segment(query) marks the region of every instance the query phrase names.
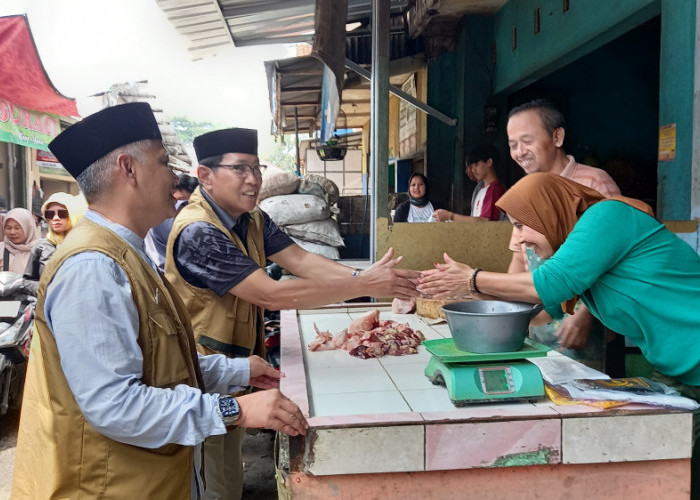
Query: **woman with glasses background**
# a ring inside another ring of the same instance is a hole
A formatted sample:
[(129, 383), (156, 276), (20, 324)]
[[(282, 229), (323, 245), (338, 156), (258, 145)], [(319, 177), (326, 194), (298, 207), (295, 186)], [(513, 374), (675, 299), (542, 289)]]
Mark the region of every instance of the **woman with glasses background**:
[(36, 240), (32, 246), (26, 266), (24, 270), (25, 286), (29, 292), (36, 293), (39, 279), (46, 263), (66, 236), (85, 212), (85, 201), (64, 192), (56, 192), (50, 196), (42, 206), (42, 213), (48, 225), (48, 232), (46, 238)]

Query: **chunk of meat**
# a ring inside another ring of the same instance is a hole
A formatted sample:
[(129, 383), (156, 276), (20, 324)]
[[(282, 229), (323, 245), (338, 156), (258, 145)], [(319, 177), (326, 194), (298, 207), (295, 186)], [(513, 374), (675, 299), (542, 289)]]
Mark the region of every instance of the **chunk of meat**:
[(374, 310), (352, 321), (351, 322), (347, 330), (350, 333), (361, 331), (365, 331), (373, 329), (375, 325), (379, 323), (379, 310)]
[(333, 337), (330, 333), (330, 331), (320, 331), (314, 323), (314, 328), (317, 334), (317, 338), (308, 345), (308, 349), (311, 351), (321, 350), (319, 351), (328, 350), (332, 350), (336, 348), (336, 347), (332, 345)]
[(392, 302), (391, 311), (394, 314), (408, 314), (413, 312), (416, 308), (416, 303), (414, 299), (404, 299), (394, 298)]
[[(353, 321), (347, 329), (342, 330), (333, 336), (329, 331), (320, 331), (314, 323), (317, 338), (308, 347), (310, 351), (340, 349), (348, 351), (350, 355), (363, 359), (392, 355), (416, 354), (418, 346), (424, 338), (422, 333), (411, 328), (408, 323), (401, 324), (391, 320), (379, 321), (379, 311), (375, 310)], [(365, 329), (357, 329), (361, 326)]]

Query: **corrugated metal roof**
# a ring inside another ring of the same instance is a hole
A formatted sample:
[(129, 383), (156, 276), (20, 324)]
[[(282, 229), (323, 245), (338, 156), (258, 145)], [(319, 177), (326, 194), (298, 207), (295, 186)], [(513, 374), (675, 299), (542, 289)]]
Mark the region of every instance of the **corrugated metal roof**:
[[(156, 0), (158, 5), (178, 31), (188, 39), (190, 44), (189, 50), (194, 60), (214, 53), (223, 46), (232, 43), (236, 46), (244, 46), (283, 43), (311, 42), (313, 38), (316, 0)], [(366, 26), (371, 16), (371, 0), (348, 0), (348, 23), (361, 22)], [(404, 15), (410, 4), (409, 0), (391, 0), (391, 15)]]
[[(317, 0), (156, 0), (174, 26), (189, 40), (193, 60), (214, 53), (223, 46), (232, 43), (236, 46), (306, 42), (313, 42)], [(300, 131), (312, 132), (319, 129), (321, 98), (322, 63), (313, 56), (266, 62), (266, 66), (273, 123), (273, 134), (288, 133), (295, 131), (295, 108)], [(390, 0), (390, 60), (398, 60), (426, 52), (422, 34), (428, 25), (448, 21), (456, 25), (463, 14), (482, 14), (497, 11), (507, 0)], [(347, 33), (345, 57), (358, 64), (369, 64), (371, 60), (371, 26), (372, 0), (348, 0), (347, 24), (360, 23), (357, 28)], [(341, 112), (336, 123), (339, 128), (363, 127), (369, 119), (370, 105), (370, 86), (352, 73), (346, 72), (341, 104)], [(441, 24), (433, 31), (442, 32)], [(334, 0), (318, 0), (329, 3)], [(442, 33), (444, 39), (450, 35)]]

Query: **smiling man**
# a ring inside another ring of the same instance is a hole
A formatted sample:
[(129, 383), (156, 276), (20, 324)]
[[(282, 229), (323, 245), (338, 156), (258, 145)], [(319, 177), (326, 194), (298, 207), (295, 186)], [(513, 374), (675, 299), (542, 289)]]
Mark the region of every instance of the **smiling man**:
[[(547, 100), (537, 99), (514, 108), (510, 111), (507, 124), (508, 143), (512, 159), (528, 174), (539, 172), (550, 172), (596, 190), (607, 198), (620, 195), (620, 190), (610, 175), (601, 169), (578, 163), (573, 156), (566, 154), (563, 147), (565, 138), (566, 126), (564, 115)], [(582, 303), (574, 314), (558, 324), (541, 325), (530, 332), (536, 339), (551, 345), (558, 344), (565, 348), (575, 349), (564, 352), (584, 362), (587, 356), (596, 363), (603, 363), (604, 353), (597, 351), (589, 341), (594, 318)], [(525, 247), (514, 230), (509, 247), (513, 254), (508, 273), (518, 273), (533, 269), (534, 261), (528, 264)], [(618, 347), (615, 360), (609, 357), (608, 373), (612, 376), (624, 376), (624, 363), (622, 347)], [(543, 313), (537, 318), (540, 322), (547, 316)], [(618, 337), (618, 344), (623, 339)]]
[[(199, 351), (204, 354), (221, 353), (231, 357), (244, 357), (253, 354), (264, 355), (263, 309), (275, 310), (298, 308), (312, 308), (361, 296), (406, 298), (418, 295), (413, 281), (419, 273), (395, 268), (402, 258), (393, 259), (391, 250), (369, 269), (361, 272), (302, 249), (274, 224), (268, 215), (255, 206), (262, 182), (262, 169), (257, 154), (257, 130), (234, 128), (211, 132), (195, 138), (194, 146), (199, 162), (197, 173), (200, 184), (176, 218), (168, 240), (166, 258), (166, 277), (174, 283), (184, 300), (192, 318)], [(243, 429), (234, 429), (225, 436), (217, 436), (205, 442), (206, 498), (240, 498), (242, 486), (241, 448)], [(267, 276), (265, 269), (267, 258), (303, 279), (276, 281)]]

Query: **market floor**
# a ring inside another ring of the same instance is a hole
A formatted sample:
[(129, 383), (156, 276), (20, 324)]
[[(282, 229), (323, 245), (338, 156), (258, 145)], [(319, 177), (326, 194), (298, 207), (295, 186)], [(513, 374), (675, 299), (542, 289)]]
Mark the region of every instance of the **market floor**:
[[(244, 438), (243, 451), (243, 458), (245, 466), (243, 498), (247, 500), (278, 500), (277, 488), (274, 476), (275, 471), (273, 455), (274, 433), (263, 431), (250, 430)], [(14, 411), (0, 417), (0, 500), (9, 500), (10, 496), (19, 417), (19, 412)]]

